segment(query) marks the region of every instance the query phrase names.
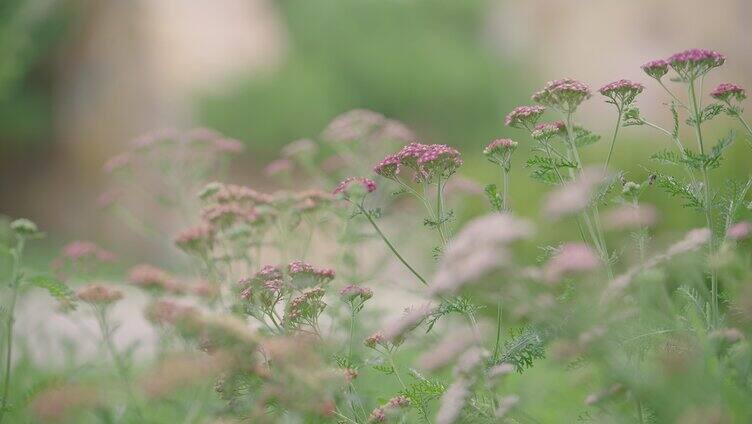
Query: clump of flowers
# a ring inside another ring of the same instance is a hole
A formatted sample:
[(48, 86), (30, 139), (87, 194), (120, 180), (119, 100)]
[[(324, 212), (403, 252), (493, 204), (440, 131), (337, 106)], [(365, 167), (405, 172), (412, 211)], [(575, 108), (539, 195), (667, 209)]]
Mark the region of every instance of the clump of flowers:
[(680, 76), (683, 81), (693, 81), (697, 78), (705, 74), (711, 70), (724, 64), (726, 59), (724, 55), (714, 51), (705, 49), (690, 49), (675, 54), (669, 57), (667, 61), (673, 70)]
[(363, 177), (348, 177), (337, 185), (331, 194), (347, 199), (354, 197), (361, 197), (376, 190), (376, 184), (373, 180)]
[(644, 72), (649, 76), (655, 79), (660, 81), (662, 77), (668, 73), (669, 63), (668, 61), (661, 59), (656, 59), (658, 60), (653, 60), (646, 63), (641, 67)]
[(147, 264), (143, 264), (135, 267), (131, 270), (129, 278), (134, 285), (143, 289), (157, 293), (174, 293), (178, 294), (184, 291), (183, 285), (165, 271), (156, 267)]
[(573, 113), (583, 102), (591, 97), (590, 89), (588, 85), (579, 81), (569, 78), (562, 79), (548, 82), (544, 88), (533, 95), (531, 99), (543, 105), (554, 108), (566, 113)]
[(746, 99), (746, 93), (744, 89), (738, 85), (731, 83), (720, 83), (709, 95), (714, 98), (722, 101), (728, 103), (732, 101), (740, 102)]
[(102, 284), (91, 284), (82, 288), (77, 291), (77, 297), (81, 300), (95, 306), (108, 306), (122, 299), (123, 295), (121, 291)]
[(517, 142), (510, 139), (495, 139), (484, 148), (483, 153), (490, 161), (499, 165), (507, 172), (511, 169), (511, 157), (518, 145)]
[(614, 104), (621, 110), (625, 107), (631, 105), (634, 100), (644, 89), (644, 85), (643, 84), (624, 79), (622, 79), (605, 85), (599, 89), (599, 93), (608, 98), (610, 103)]
[(214, 241), (215, 230), (213, 226), (207, 223), (202, 223), (189, 228), (179, 233), (175, 239), (176, 246), (188, 253), (203, 255), (212, 249)]
[(340, 298), (351, 307), (353, 312), (357, 312), (362, 309), (366, 301), (373, 297), (373, 291), (369, 288), (360, 286), (353, 284), (351, 284), (344, 287), (340, 290)]
[(291, 278), (292, 284), (298, 287), (322, 284), (325, 284), (335, 278), (335, 271), (329, 268), (320, 268), (299, 260), (296, 260), (289, 263), (287, 267), (288, 274)]
[(547, 142), (552, 138), (556, 136), (562, 137), (566, 136), (566, 124), (562, 121), (556, 121), (552, 122), (546, 122), (537, 124), (532, 130), (531, 135), (535, 140), (543, 142)]
[(533, 105), (531, 106), (519, 106), (512, 110), (505, 118), (505, 125), (515, 128), (524, 128), (529, 129), (535, 126), (546, 109), (545, 106)]

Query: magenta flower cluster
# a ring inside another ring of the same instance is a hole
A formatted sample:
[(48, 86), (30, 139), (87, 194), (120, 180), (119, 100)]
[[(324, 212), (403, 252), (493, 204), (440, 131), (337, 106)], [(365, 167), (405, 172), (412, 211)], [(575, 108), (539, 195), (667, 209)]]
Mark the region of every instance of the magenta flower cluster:
[(288, 272), (292, 278), (298, 275), (311, 275), (321, 282), (326, 282), (335, 278), (335, 271), (328, 268), (318, 268), (300, 260), (296, 260), (288, 263)]
[(565, 135), (566, 129), (566, 125), (563, 121), (559, 120), (559, 121), (541, 123), (535, 126), (530, 135), (536, 140), (541, 141), (547, 141), (551, 138), (555, 136), (561, 136)]
[(668, 71), (669, 64), (666, 60), (660, 59), (656, 59), (658, 60), (653, 60), (646, 63), (641, 67), (646, 74), (655, 79), (660, 80)]
[(375, 182), (369, 178), (361, 177), (348, 177), (337, 185), (333, 191), (332, 194), (336, 196), (341, 196), (348, 199), (351, 194), (353, 186), (359, 187), (366, 193), (370, 193), (376, 190), (377, 187)]
[(513, 109), (505, 118), (505, 125), (515, 128), (531, 128), (536, 124), (546, 109), (544, 106), (534, 105), (530, 106), (520, 106)]
[(659, 80), (663, 76), (667, 73), (669, 66), (678, 74), (683, 81), (692, 81), (698, 77), (703, 75), (714, 68), (721, 66), (725, 63), (726, 57), (722, 54), (711, 50), (694, 48), (674, 54), (665, 60), (654, 60), (643, 65), (642, 68), (648, 75)]
[(613, 104), (620, 108), (631, 104), (637, 95), (641, 93), (645, 88), (643, 84), (624, 79), (621, 79), (605, 85), (598, 90), (600, 94), (610, 99)]
[(731, 83), (721, 83), (710, 93), (711, 97), (728, 103), (732, 100), (741, 101), (746, 99), (746, 94), (745, 90), (741, 87), (735, 84)]
[(459, 151), (449, 146), (441, 144), (432, 144), (410, 143), (402, 148), (398, 153), (387, 156), (374, 168), (374, 172), (386, 178), (393, 178), (399, 173), (402, 166), (410, 168), (415, 172), (415, 180), (419, 182), (430, 182), (437, 178), (449, 178), (463, 163)]

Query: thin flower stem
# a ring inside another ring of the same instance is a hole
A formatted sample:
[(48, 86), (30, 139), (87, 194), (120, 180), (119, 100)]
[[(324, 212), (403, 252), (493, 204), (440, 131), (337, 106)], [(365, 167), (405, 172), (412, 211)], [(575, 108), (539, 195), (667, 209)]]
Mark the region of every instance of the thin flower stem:
[[(586, 237), (580, 221), (580, 217), (576, 217), (575, 220), (581, 238), (584, 243), (588, 243)], [(552, 159), (551, 151), (556, 149), (553, 149), (547, 141), (544, 144), (545, 150), (549, 159)], [(562, 185), (566, 182), (563, 177), (559, 171), (558, 167), (554, 167), (554, 170), (558, 178), (561, 185)], [(562, 156), (563, 159), (568, 160), (568, 158), (564, 157), (559, 153), (557, 152), (558, 155)]]
[(508, 171), (502, 166), (503, 189), (502, 200), (502, 208), (505, 212), (511, 210), (508, 204), (509, 179)]
[[(704, 211), (708, 228), (711, 232), (711, 239), (708, 245), (710, 255), (714, 254), (715, 237), (715, 233), (713, 225), (712, 209), (709, 183), (710, 184), (707, 167), (703, 165), (702, 171), (704, 198)], [(694, 80), (690, 80), (688, 84), (689, 97), (691, 102), (695, 132), (700, 152), (703, 156), (705, 152), (701, 127), (701, 112), (698, 103), (698, 98), (694, 84)], [(710, 268), (711, 284), (711, 308), (713, 323), (714, 326), (719, 325), (719, 304), (718, 281), (715, 270)]]
[(17, 246), (12, 250), (13, 262), (12, 273), (10, 282), (11, 290), (11, 299), (7, 311), (6, 332), (5, 355), (4, 372), (2, 392), (2, 399), (0, 402), (0, 423), (2, 423), (7, 408), (11, 377), (11, 368), (13, 349), (14, 314), (18, 296), (21, 277), (21, 272), (20, 270), (25, 239), (20, 236)]
[(494, 346), (492, 359), (495, 361), (497, 360), (500, 349), (501, 336), (502, 328), (502, 303), (500, 298), (497, 303), (497, 323), (496, 336)]
[(617, 119), (616, 124), (610, 146), (608, 154), (606, 160), (604, 164), (604, 173), (607, 172), (608, 168), (613, 152), (615, 144), (621, 123), (622, 115), (622, 111), (621, 107), (617, 107)]
[(402, 264), (406, 266), (417, 279), (424, 285), (428, 285), (427, 281), (404, 259), (399, 253), (393, 245), (384, 234), (379, 227), (375, 222), (368, 211), (359, 203), (353, 203), (366, 218), (387, 246)]

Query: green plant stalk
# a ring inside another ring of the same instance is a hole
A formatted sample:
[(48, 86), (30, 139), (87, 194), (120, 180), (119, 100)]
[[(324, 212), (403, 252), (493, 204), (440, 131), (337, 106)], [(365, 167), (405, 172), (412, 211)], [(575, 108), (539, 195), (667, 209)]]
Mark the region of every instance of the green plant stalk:
[(608, 154), (606, 160), (604, 164), (604, 170), (603, 168), (604, 173), (608, 171), (608, 167), (612, 156), (619, 129), (621, 125), (622, 115), (622, 111), (621, 107), (617, 107), (617, 115), (618, 113), (616, 124), (612, 138)]
[[(580, 221), (580, 217), (579, 216), (574, 219), (578, 228), (579, 233), (583, 243), (587, 243), (586, 237)], [(558, 168), (554, 166), (554, 170), (558, 178), (561, 185), (563, 185), (565, 181)], [(547, 155), (549, 159), (553, 159), (551, 152), (552, 150), (550, 145), (546, 141), (544, 144)], [(565, 159), (567, 158), (562, 158)]]
[(18, 297), (21, 277), (21, 272), (20, 270), (25, 239), (19, 236), (18, 243), (12, 252), (13, 260), (13, 265), (10, 282), (11, 292), (11, 297), (7, 312), (5, 353), (4, 372), (2, 391), (2, 399), (0, 403), (0, 423), (2, 423), (8, 406), (8, 399), (10, 387), (11, 375), (11, 368), (13, 348), (14, 313)]
[[(709, 254), (712, 255), (715, 249), (715, 232), (713, 226), (712, 208), (710, 194), (709, 178), (707, 167), (703, 165), (702, 169), (703, 187), (705, 201), (704, 202), (704, 210), (707, 226), (711, 233), (711, 239), (709, 245)], [(694, 80), (690, 80), (688, 86), (689, 96), (694, 117), (694, 127), (696, 136), (701, 155), (704, 155), (704, 146), (701, 128), (701, 114), (694, 85)], [(710, 271), (711, 279), (711, 308), (713, 323), (714, 327), (719, 325), (719, 304), (718, 281), (716, 272), (711, 267)]]
[(502, 196), (502, 208), (505, 212), (510, 210), (508, 203), (509, 179), (509, 173), (506, 168), (502, 166), (503, 191)]
[(352, 202), (367, 219), (374, 229), (384, 242), (387, 246), (397, 258), (422, 284), (427, 286), (428, 284), (426, 280), (402, 257), (393, 245), (384, 234), (379, 227), (375, 222), (368, 211), (359, 203), (354, 203)]

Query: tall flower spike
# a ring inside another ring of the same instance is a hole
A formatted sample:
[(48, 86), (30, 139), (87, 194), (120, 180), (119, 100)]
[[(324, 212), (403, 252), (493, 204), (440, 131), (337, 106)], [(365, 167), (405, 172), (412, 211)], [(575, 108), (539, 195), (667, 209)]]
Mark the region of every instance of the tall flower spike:
[(644, 72), (649, 76), (655, 79), (660, 81), (663, 76), (667, 74), (669, 65), (667, 61), (662, 59), (656, 59), (658, 60), (653, 60), (646, 63), (641, 67)]
[(591, 97), (589, 86), (579, 81), (569, 78), (562, 79), (548, 82), (543, 89), (535, 93), (532, 97), (533, 100), (543, 105), (555, 108), (567, 113), (573, 113), (579, 106), (583, 102)]
[(519, 106), (512, 110), (505, 118), (505, 125), (515, 128), (526, 128), (528, 129), (533, 128), (547, 108), (543, 106), (533, 105), (531, 106)]
[(731, 83), (721, 83), (709, 94), (714, 98), (728, 103), (733, 100), (740, 102), (746, 99), (746, 94), (745, 90), (741, 87), (735, 84)]
[(644, 86), (639, 83), (624, 79), (619, 80), (605, 85), (599, 89), (599, 93), (610, 99), (609, 103), (612, 103), (621, 109), (632, 104), (637, 95), (638, 95), (644, 90)]
[(704, 49), (690, 49), (672, 55), (668, 60), (671, 67), (685, 81), (690, 81), (705, 74), (711, 70), (724, 64), (726, 57), (718, 52)]

